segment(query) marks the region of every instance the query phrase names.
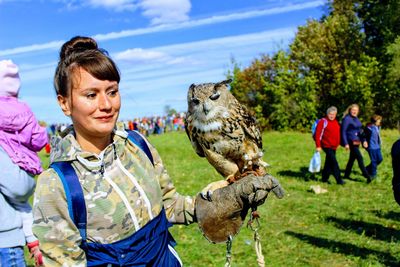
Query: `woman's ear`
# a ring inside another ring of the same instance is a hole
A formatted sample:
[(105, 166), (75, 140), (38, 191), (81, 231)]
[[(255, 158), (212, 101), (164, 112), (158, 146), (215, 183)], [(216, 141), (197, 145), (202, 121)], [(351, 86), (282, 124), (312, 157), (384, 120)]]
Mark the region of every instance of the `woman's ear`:
[(71, 114), (71, 109), (70, 102), (68, 97), (65, 97), (61, 95), (57, 95), (58, 104), (59, 104), (63, 112), (66, 116), (70, 116)]

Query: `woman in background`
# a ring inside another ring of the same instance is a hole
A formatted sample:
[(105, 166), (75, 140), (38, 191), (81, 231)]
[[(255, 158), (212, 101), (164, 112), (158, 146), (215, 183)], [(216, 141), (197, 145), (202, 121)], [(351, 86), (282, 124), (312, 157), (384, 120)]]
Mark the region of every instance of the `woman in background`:
[(350, 174), (355, 160), (357, 160), (358, 164), (363, 176), (366, 178), (368, 183), (371, 182), (370, 176), (364, 164), (363, 158), (359, 148), (362, 142), (365, 147), (369, 146), (362, 136), (362, 124), (358, 118), (359, 110), (359, 106), (356, 104), (352, 104), (347, 109), (342, 120), (341, 129), (341, 141), (346, 150), (350, 150), (350, 154), (349, 159), (347, 163), (345, 171), (344, 178), (350, 178)]

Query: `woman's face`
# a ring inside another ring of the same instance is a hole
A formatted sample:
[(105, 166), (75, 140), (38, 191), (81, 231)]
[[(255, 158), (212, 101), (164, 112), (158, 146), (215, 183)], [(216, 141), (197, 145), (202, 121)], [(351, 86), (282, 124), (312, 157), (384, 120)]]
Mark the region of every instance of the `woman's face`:
[(99, 80), (86, 71), (82, 67), (72, 72), (73, 78), (72, 76), (74, 86), (71, 93), (67, 98), (59, 96), (59, 102), (65, 114), (71, 117), (74, 124), (74, 128), (76, 133), (87, 138), (104, 138), (110, 135), (118, 118), (120, 108), (121, 104), (120, 100), (119, 87), (117, 81)]
[(358, 117), (357, 116), (359, 112), (359, 108), (355, 106), (351, 108), (350, 111), (350, 115), (354, 117)]
[(331, 112), (329, 112), (327, 116), (328, 116), (328, 119), (332, 121), (336, 118), (337, 114), (337, 112), (333, 111)]

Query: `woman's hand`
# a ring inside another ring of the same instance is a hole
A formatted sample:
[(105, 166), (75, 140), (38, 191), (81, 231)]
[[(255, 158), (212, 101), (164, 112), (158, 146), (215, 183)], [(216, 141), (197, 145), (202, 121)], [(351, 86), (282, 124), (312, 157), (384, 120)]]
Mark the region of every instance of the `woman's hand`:
[(346, 145), (345, 146), (346, 151), (348, 151), (350, 149), (348, 144)]
[(363, 146), (366, 150), (368, 147), (368, 142), (366, 141), (363, 142)]

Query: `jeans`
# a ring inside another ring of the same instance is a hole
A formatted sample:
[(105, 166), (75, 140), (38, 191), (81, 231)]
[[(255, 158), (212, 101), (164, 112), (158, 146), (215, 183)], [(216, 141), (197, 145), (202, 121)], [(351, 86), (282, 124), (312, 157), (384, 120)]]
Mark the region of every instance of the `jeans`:
[(326, 153), (326, 157), (323, 171), (322, 172), (322, 181), (327, 182), (329, 178), (330, 174), (332, 174), (335, 178), (337, 183), (341, 183), (342, 182), (340, 178), (340, 171), (338, 163), (336, 157), (336, 150), (329, 148), (323, 148), (324, 152)]
[(26, 265), (24, 255), (24, 251), (23, 247), (14, 247), (10, 248), (0, 248), (0, 267), (26, 267)]
[(363, 176), (369, 180), (370, 180), (370, 176), (364, 164), (363, 158), (358, 145), (354, 145), (350, 143), (350, 156), (348, 162), (346, 166), (345, 173), (344, 177), (349, 178), (355, 160), (357, 159), (358, 163), (358, 165), (361, 171)]
[(368, 152), (370, 157), (371, 163), (366, 167), (369, 174), (374, 177), (377, 175), (377, 166), (381, 163), (383, 159), (382, 154), (380, 149), (368, 149)]

